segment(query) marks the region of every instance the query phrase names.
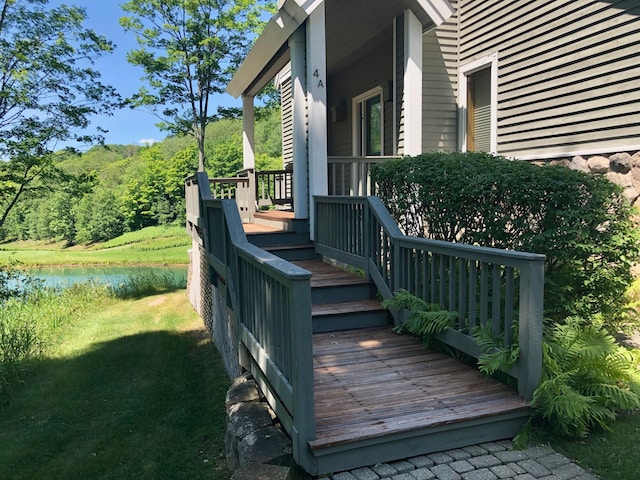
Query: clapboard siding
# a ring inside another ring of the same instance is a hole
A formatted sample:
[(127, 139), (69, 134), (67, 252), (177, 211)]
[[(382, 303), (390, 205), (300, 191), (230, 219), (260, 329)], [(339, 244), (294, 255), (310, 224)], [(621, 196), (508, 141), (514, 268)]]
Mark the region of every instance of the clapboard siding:
[[(328, 106), (343, 105), (346, 111), (345, 118), (341, 121), (328, 124), (329, 147), (328, 151), (330, 156), (351, 156), (353, 152), (353, 122), (352, 99), (357, 96), (373, 88), (380, 86), (386, 89), (389, 82), (393, 77), (393, 44), (391, 34), (393, 29), (389, 28), (389, 41), (374, 51), (352, 63), (349, 67), (333, 75), (328, 78)], [(384, 143), (385, 155), (391, 155), (393, 151), (393, 110), (390, 103), (384, 103), (384, 122), (385, 134)]]
[(542, 0), (534, 2), (514, 2), (510, 0), (460, 0), (460, 36), (459, 57), (461, 66), (491, 53), (498, 52), (498, 153), (515, 157), (533, 158), (541, 156), (559, 156), (568, 152), (616, 151), (623, 147), (640, 147), (637, 131), (640, 124), (640, 90), (637, 85), (640, 74), (640, 3), (635, 0), (604, 1)]
[[(439, 27), (427, 32), (423, 37), (423, 115), (422, 150), (426, 152), (433, 151), (454, 151), (457, 146), (457, 119), (458, 111), (457, 107), (458, 33), (457, 15), (455, 15)], [(452, 6), (456, 9), (456, 2), (451, 1)]]

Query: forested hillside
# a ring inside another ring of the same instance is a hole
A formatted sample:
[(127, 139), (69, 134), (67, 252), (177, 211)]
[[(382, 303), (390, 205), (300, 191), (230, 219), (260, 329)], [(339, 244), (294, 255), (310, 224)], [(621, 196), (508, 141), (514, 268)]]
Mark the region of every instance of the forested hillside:
[[(184, 179), (197, 171), (198, 159), (197, 145), (192, 137), (170, 137), (151, 146), (118, 145), (96, 146), (79, 155), (64, 151), (56, 152), (55, 166), (62, 172), (54, 182), (40, 183), (19, 201), (0, 230), (0, 241), (25, 240), (64, 240), (71, 244), (104, 241), (126, 232), (149, 226), (184, 222)], [(225, 118), (208, 125), (206, 137), (206, 170), (210, 177), (232, 176), (242, 168), (242, 120), (235, 118)], [(258, 169), (282, 168), (280, 114), (277, 109), (261, 113), (256, 124), (256, 165)]]

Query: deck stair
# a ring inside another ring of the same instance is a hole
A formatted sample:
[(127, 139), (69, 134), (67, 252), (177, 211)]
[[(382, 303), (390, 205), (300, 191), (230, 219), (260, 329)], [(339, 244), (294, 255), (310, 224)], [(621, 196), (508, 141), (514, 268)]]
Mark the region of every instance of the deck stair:
[(373, 284), (354, 271), (348, 271), (317, 258), (312, 243), (309, 239), (308, 227), (294, 223), (293, 218), (287, 218), (286, 212), (266, 213), (267, 222), (245, 227), (248, 240), (255, 245), (312, 272), (311, 284), (313, 329), (313, 333), (386, 326), (390, 321), (389, 315), (376, 298), (376, 290)]
[(318, 259), (315, 260), (296, 261), (295, 264), (312, 272), (311, 283), (313, 333), (385, 326), (390, 322), (389, 314), (375, 297), (375, 286), (356, 273), (347, 271)]

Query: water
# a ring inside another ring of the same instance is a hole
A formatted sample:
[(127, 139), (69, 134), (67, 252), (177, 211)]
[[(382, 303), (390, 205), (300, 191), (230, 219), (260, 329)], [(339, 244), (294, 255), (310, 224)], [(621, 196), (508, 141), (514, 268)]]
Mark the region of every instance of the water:
[(184, 278), (186, 284), (187, 267), (154, 267), (48, 267), (28, 270), (30, 275), (43, 280), (45, 286), (63, 288), (78, 283), (82, 283), (90, 281), (116, 286), (126, 281), (132, 276), (142, 275), (146, 273), (153, 273), (159, 275), (172, 275), (176, 278)]

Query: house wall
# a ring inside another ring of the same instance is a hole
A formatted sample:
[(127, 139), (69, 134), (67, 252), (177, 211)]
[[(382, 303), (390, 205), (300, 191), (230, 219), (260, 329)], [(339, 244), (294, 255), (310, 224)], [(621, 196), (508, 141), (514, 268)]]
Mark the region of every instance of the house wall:
[[(457, 52), (458, 40), (458, 16), (456, 11), (453, 17), (439, 27), (428, 32), (423, 37), (423, 131), (422, 140), (424, 152), (443, 151), (455, 151), (457, 147), (457, 127), (458, 117), (457, 94), (458, 56)], [(457, 2), (451, 1), (452, 7), (457, 8)]]
[(514, 2), (510, 0), (460, 0), (458, 13), (460, 20), (460, 66), (494, 52), (498, 52), (498, 79), (497, 150), (500, 155), (525, 159), (554, 158), (564, 156), (638, 150), (640, 146), (638, 131), (640, 124), (640, 90), (637, 85), (640, 71), (640, 5), (636, 0), (598, 1), (549, 0), (532, 2)]
[[(390, 38), (390, 41), (353, 63), (345, 69), (328, 77), (328, 100), (329, 110), (328, 133), (328, 156), (351, 156), (353, 152), (353, 122), (352, 99), (357, 96), (373, 88), (380, 86), (387, 88), (393, 77), (393, 46)], [(384, 145), (385, 155), (391, 155), (393, 151), (393, 109), (391, 103), (384, 102), (384, 118), (385, 132)], [(332, 122), (330, 110), (334, 106), (343, 106), (345, 114), (338, 122)]]

